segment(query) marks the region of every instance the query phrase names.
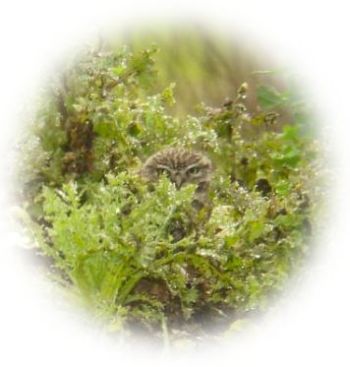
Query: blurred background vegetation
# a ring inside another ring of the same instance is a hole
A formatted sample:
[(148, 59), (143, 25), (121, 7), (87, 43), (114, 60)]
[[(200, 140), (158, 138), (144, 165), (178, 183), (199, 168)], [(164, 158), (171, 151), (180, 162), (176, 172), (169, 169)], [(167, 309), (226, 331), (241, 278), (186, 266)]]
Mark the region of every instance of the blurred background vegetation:
[(147, 48), (157, 47), (157, 51), (154, 57), (158, 69), (156, 81), (153, 81), (151, 93), (157, 93), (166, 85), (172, 83), (176, 84), (174, 92), (177, 103), (170, 108), (168, 112), (179, 117), (183, 117), (188, 114), (194, 115), (198, 114), (198, 106), (203, 103), (210, 106), (220, 107), (227, 98), (233, 98), (240, 85), (245, 81), (249, 86), (249, 93), (245, 102), (248, 109), (253, 112), (259, 112), (260, 106), (256, 98), (260, 98), (260, 105), (265, 98), (265, 106), (277, 111), (285, 122), (290, 122), (295, 119), (290, 108), (297, 105), (299, 114), (304, 107), (305, 100), (301, 95), (300, 87), (296, 86), (293, 75), (283, 67), (277, 65), (266, 55), (260, 54), (256, 51), (257, 45), (244, 39), (219, 32), (215, 32), (200, 25), (168, 26), (157, 25), (144, 28), (136, 28), (113, 34), (100, 40), (100, 47), (109, 49), (127, 45), (132, 52), (138, 52)]

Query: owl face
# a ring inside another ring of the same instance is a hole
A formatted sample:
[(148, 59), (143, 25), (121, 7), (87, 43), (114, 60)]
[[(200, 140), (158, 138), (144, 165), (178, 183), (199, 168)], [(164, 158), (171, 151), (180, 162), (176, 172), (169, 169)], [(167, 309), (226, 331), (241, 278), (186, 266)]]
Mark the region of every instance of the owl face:
[(199, 186), (209, 181), (212, 169), (212, 165), (209, 159), (198, 152), (194, 152), (181, 148), (168, 148), (157, 153), (150, 157), (145, 163), (141, 172), (143, 176), (153, 181), (158, 179), (162, 175), (166, 175), (175, 185), (177, 189), (178, 189), (187, 184), (196, 184)]

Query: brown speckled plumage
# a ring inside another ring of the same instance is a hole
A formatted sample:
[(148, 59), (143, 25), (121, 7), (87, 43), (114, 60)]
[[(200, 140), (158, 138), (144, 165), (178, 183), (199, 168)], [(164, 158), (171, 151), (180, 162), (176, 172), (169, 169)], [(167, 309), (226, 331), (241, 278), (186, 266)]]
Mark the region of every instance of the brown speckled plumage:
[[(194, 184), (197, 186), (194, 197), (191, 205), (197, 210), (207, 207), (207, 211), (209, 214), (208, 205), (208, 190), (213, 169), (212, 163), (206, 156), (201, 153), (178, 147), (179, 148), (167, 148), (156, 153), (147, 159), (142, 168), (140, 174), (149, 181), (153, 182), (157, 181), (162, 174), (166, 174), (175, 185), (178, 190), (186, 184)], [(179, 241), (187, 234), (189, 229), (181, 221), (175, 220), (169, 224), (169, 230), (175, 242)]]
[(146, 160), (140, 172), (142, 176), (151, 181), (155, 181), (159, 178), (161, 174), (166, 174), (169, 178), (176, 186), (179, 190), (184, 184), (192, 183), (197, 185), (196, 196), (197, 200), (202, 201), (209, 186), (211, 175), (213, 169), (211, 161), (201, 153), (181, 148), (167, 148), (156, 153)]

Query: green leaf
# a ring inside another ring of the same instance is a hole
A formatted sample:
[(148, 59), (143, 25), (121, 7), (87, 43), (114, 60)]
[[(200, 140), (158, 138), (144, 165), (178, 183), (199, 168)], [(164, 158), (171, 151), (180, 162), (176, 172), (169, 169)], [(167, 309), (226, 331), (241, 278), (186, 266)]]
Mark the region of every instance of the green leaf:
[(289, 195), (290, 192), (292, 188), (292, 184), (289, 182), (285, 180), (280, 180), (275, 186), (275, 191), (278, 195), (283, 196)]
[(169, 106), (173, 106), (176, 102), (174, 95), (174, 89), (176, 85), (175, 83), (171, 83), (168, 87), (164, 89), (161, 95), (163, 102)]

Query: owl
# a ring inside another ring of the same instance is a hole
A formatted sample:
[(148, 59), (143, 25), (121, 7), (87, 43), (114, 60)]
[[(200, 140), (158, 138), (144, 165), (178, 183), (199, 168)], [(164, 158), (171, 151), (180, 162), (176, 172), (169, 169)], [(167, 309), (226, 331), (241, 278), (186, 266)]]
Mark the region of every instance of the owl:
[(175, 185), (178, 190), (186, 184), (194, 184), (197, 186), (193, 202), (193, 206), (199, 210), (205, 203), (207, 199), (207, 193), (209, 186), (213, 169), (213, 166), (210, 160), (206, 156), (201, 153), (178, 147), (179, 148), (167, 148), (156, 153), (147, 159), (140, 172), (141, 176), (152, 182), (156, 181), (164, 173)]

